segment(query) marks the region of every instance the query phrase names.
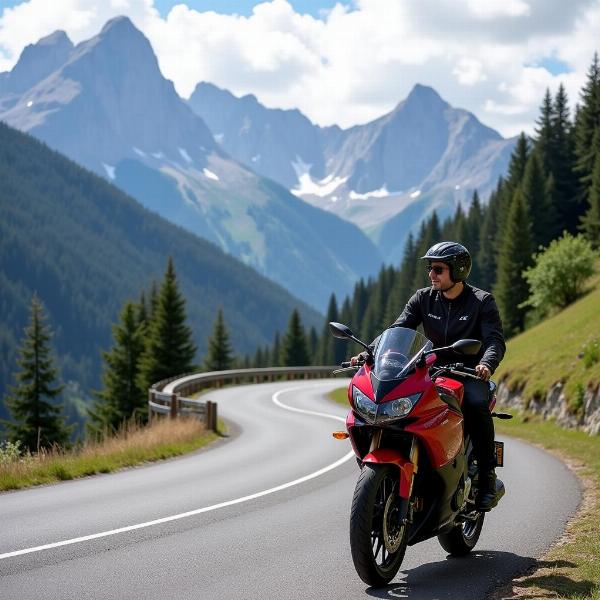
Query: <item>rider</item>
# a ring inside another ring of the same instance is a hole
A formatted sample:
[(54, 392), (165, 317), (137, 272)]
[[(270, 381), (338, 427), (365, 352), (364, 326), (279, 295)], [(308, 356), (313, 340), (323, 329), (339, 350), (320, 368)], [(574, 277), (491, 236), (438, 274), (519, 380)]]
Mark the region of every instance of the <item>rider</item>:
[[(463, 360), (465, 366), (474, 367), (480, 380), (464, 377), (463, 411), (466, 429), (470, 435), (479, 468), (479, 487), (475, 505), (479, 510), (488, 511), (496, 505), (496, 489), (494, 427), (489, 407), (487, 382), (504, 356), (505, 348), (501, 321), (495, 300), (491, 294), (467, 284), (466, 280), (471, 271), (472, 259), (467, 249), (460, 243), (445, 241), (433, 245), (421, 258), (426, 260), (431, 287), (420, 289), (410, 298), (403, 311), (393, 325), (415, 329), (422, 324), (425, 335), (437, 347), (448, 346), (460, 339), (470, 338), (482, 341), (482, 348), (475, 357), (465, 356)], [(447, 364), (456, 360), (451, 353), (439, 352), (437, 364)], [(359, 357), (352, 357), (352, 363), (356, 364)]]

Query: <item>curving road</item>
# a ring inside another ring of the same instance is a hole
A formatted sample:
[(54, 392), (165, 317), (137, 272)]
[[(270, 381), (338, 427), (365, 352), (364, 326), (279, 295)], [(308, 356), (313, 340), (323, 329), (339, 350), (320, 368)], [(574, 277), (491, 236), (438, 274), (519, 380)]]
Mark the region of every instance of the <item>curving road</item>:
[(343, 427), (344, 408), (323, 399), (323, 393), (340, 385), (340, 379), (255, 385), (225, 389), (213, 394), (221, 415), (233, 423), (231, 438), (190, 456), (119, 473), (0, 495), (0, 599), (74, 598), (285, 599), (355, 598), (482, 599), (490, 589), (533, 564), (533, 560), (560, 536), (569, 517), (575, 512), (580, 500), (579, 484), (567, 468), (548, 454), (513, 440), (506, 440), (506, 467), (500, 471), (508, 491), (500, 505), (489, 515), (475, 553), (464, 559), (448, 559), (435, 539), (409, 548), (401, 571), (392, 585), (380, 590), (366, 588), (354, 571), (348, 545), (348, 513), (358, 470), (347, 442), (334, 441), (330, 432)]

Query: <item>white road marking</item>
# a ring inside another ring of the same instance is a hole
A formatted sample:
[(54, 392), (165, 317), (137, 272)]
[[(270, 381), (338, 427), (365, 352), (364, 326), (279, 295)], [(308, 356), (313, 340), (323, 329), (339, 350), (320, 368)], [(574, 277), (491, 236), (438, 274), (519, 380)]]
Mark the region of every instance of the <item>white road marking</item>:
[[(352, 451), (333, 463), (319, 470), (297, 479), (272, 488), (239, 498), (223, 502), (210, 506), (137, 524), (89, 535), (0, 554), (0, 560), (23, 555), (80, 543), (166, 523), (205, 513), (249, 501), (295, 486), (320, 476), (338, 467), (354, 456)], [(272, 397), (273, 402), (278, 406), (284, 409), (305, 414), (330, 418), (344, 422), (344, 418), (330, 414), (304, 410), (285, 405), (278, 399), (281, 394), (307, 388), (303, 386), (298, 386), (291, 388), (287, 388), (275, 393)]]

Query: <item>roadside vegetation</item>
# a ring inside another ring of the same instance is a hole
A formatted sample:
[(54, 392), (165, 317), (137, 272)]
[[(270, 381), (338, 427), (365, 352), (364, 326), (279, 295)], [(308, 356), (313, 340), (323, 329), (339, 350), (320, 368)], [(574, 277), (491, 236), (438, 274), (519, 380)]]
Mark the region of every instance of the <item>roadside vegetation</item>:
[(534, 398), (538, 400), (545, 398), (550, 388), (558, 382), (562, 382), (571, 413), (576, 414), (582, 409), (583, 393), (587, 387), (596, 388), (600, 383), (600, 289), (600, 275), (596, 275), (586, 282), (588, 293), (565, 309), (510, 340), (507, 353), (495, 374), (494, 379), (507, 385), (510, 390), (520, 390), (526, 404)]
[(19, 442), (6, 442), (0, 445), (0, 491), (20, 489), (37, 485), (58, 482), (101, 473), (107, 473), (149, 462), (175, 457), (198, 449), (217, 439), (218, 435), (205, 429), (203, 424), (195, 418), (165, 419), (159, 420), (151, 425), (142, 425), (132, 422), (121, 428), (115, 436), (105, 437), (99, 441), (90, 441), (69, 450), (63, 450), (58, 447), (42, 449), (34, 453), (24, 451)]
[(494, 596), (495, 600), (517, 599), (521, 600), (548, 599), (581, 600), (600, 600), (600, 536), (597, 531), (600, 520), (600, 436), (591, 436), (581, 431), (564, 429), (553, 423), (525, 413), (513, 413), (516, 417), (509, 421), (495, 422), (498, 433), (515, 437), (539, 446), (553, 453), (566, 462), (577, 473), (584, 487), (584, 500), (577, 515), (568, 526), (563, 538), (538, 561), (534, 571), (513, 581)]

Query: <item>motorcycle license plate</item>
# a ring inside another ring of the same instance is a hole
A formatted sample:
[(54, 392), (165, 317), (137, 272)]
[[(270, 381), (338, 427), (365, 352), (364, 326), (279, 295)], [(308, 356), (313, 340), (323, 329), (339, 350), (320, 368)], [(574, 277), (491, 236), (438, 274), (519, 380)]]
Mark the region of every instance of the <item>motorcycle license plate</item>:
[(496, 465), (498, 467), (503, 467), (504, 465), (504, 442), (495, 441), (495, 445)]

